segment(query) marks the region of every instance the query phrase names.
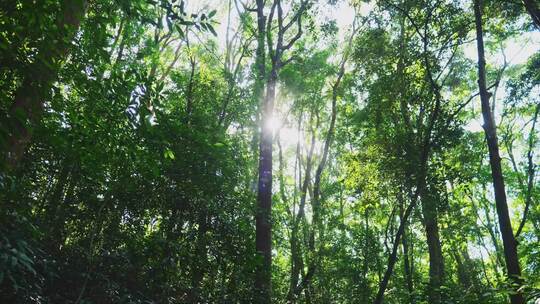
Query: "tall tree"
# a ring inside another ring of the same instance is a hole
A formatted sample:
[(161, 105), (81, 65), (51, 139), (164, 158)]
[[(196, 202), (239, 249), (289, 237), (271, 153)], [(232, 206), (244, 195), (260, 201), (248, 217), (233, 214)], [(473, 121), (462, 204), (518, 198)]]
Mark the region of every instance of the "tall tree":
[(486, 83), (486, 62), (484, 49), (482, 12), (483, 10), (482, 0), (474, 0), (474, 7), (478, 61), (478, 84), (480, 92), (481, 106), (484, 125), (485, 136), (488, 148), (490, 165), (496, 206), (499, 223), (499, 227), (503, 240), (505, 261), (508, 275), (510, 280), (513, 285), (514, 292), (510, 294), (511, 304), (524, 304), (525, 300), (520, 290), (520, 287), (522, 283), (521, 272), (517, 250), (517, 244), (512, 227), (509, 213), (501, 162), (495, 122), (490, 102), (491, 93), (488, 91)]
[[(256, 249), (259, 259), (255, 284), (255, 295), (257, 303), (271, 303), (271, 287), (272, 243), (271, 229), (272, 225), (272, 169), (273, 131), (271, 125), (273, 118), (274, 106), (276, 95), (276, 89), (279, 73), (282, 67), (288, 63), (292, 58), (284, 60), (283, 56), (286, 51), (290, 49), (302, 35), (302, 18), (309, 5), (309, 0), (302, 0), (297, 8), (287, 20), (283, 10), (281, 0), (273, 0), (268, 17), (264, 16), (265, 6), (265, 1), (257, 0), (256, 4), (257, 20), (257, 57), (256, 62), (258, 69), (258, 89), (255, 94), (264, 92), (264, 96), (261, 100), (260, 113), (259, 163), (258, 176), (258, 188), (256, 212)], [(268, 56), (270, 60), (270, 71), (266, 75), (266, 50), (268, 50)], [(289, 40), (285, 41), (286, 36), (296, 25), (296, 32)], [(277, 24), (276, 36), (274, 41), (274, 20)], [(263, 90), (261, 79), (265, 84)]]

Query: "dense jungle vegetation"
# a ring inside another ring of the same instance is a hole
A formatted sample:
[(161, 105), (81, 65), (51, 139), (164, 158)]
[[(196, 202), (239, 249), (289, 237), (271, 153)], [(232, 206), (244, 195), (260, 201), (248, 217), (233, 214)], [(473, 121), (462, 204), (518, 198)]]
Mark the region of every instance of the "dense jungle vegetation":
[(102, 304), (113, 303), (211, 303), (510, 304), (540, 303), (540, 1), (529, 0), (1, 0), (0, 9), (0, 303)]

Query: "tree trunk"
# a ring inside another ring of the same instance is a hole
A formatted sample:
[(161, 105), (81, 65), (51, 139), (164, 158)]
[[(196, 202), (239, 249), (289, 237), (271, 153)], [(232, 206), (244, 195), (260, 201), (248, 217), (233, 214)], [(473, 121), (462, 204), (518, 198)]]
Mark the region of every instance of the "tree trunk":
[[(302, 256), (303, 252), (299, 238), (299, 233), (300, 223), (305, 221), (305, 207), (309, 185), (311, 181), (312, 161), (316, 142), (315, 131), (312, 127), (312, 132), (310, 148), (306, 158), (306, 166), (300, 194), (300, 200), (298, 212), (293, 215), (293, 225), (291, 233), (291, 264), (292, 262), (290, 287), (287, 298), (289, 303), (295, 303), (296, 299), (302, 291), (298, 289), (299, 283), (300, 272), (304, 269), (304, 265)], [(316, 130), (319, 126), (318, 118), (316, 124)], [(296, 149), (298, 154), (300, 150)], [(297, 154), (298, 159), (301, 156)]]
[[(274, 1), (267, 21), (264, 15), (265, 0), (256, 0), (257, 22), (257, 37), (256, 64), (258, 72), (255, 90), (255, 96), (261, 96), (266, 82), (266, 92), (260, 108), (261, 119), (259, 149), (258, 191), (256, 217), (256, 250), (258, 258), (255, 282), (255, 303), (271, 303), (271, 252), (272, 248), (271, 231), (272, 185), (272, 156), (273, 132), (270, 125), (272, 118), (279, 70), (290, 60), (282, 61), (282, 56), (284, 52), (293, 46), (294, 42), (302, 36), (301, 17), (309, 2), (304, 0), (290, 21), (297, 24), (297, 33), (284, 45), (284, 38), (289, 26), (284, 26), (282, 6), (280, 1)], [(271, 32), (268, 36), (266, 31), (272, 31), (273, 17), (277, 8), (277, 42), (274, 47)], [(265, 62), (265, 51), (268, 47), (271, 63), (270, 75), (266, 75)], [(265, 47), (265, 37), (267, 45)]]
[(266, 83), (272, 86), (267, 88), (266, 97), (263, 97), (264, 93), (264, 84), (266, 77), (265, 41), (266, 31), (266, 18), (264, 14), (264, 0), (257, 0), (257, 21), (258, 31), (257, 36), (256, 65), (258, 70), (257, 81), (255, 89), (256, 97), (261, 100), (260, 110), (262, 123), (260, 128), (259, 149), (258, 188), (256, 212), (256, 245), (257, 261), (255, 279), (255, 293), (254, 297), (255, 303), (271, 303), (271, 215), (272, 193), (272, 130), (266, 127), (272, 113), (274, 95), (270, 96), (269, 93), (275, 94), (275, 81)]
[(44, 104), (44, 100), (47, 96), (50, 89), (57, 76), (59, 64), (66, 57), (70, 44), (78, 29), (85, 12), (86, 0), (64, 0), (61, 5), (61, 10), (57, 21), (58, 29), (58, 34), (48, 47), (40, 51), (36, 59), (28, 70), (33, 71), (27, 75), (22, 82), (21, 86), (16, 90), (14, 101), (9, 110), (9, 118), (7, 124), (8, 136), (6, 141), (7, 146), (1, 148), (5, 151), (3, 156), (8, 168), (15, 167), (25, 151), (31, 139), (31, 129), (41, 118)]
[(514, 285), (515, 294), (510, 294), (511, 304), (524, 304), (525, 300), (519, 288), (522, 282), (520, 278), (521, 272), (517, 252), (517, 243), (514, 237), (506, 198), (504, 181), (502, 172), (496, 128), (489, 102), (490, 94), (487, 90), (486, 83), (485, 57), (484, 50), (482, 19), (482, 5), (481, 0), (474, 0), (474, 6), (478, 54), (478, 82), (480, 91), (481, 105), (484, 124), (485, 135), (488, 147), (491, 171), (492, 175), (496, 207), (498, 215), (500, 229), (503, 241), (504, 251), (508, 276)]
[(259, 294), (258, 303), (270, 303), (271, 299), (271, 227), (272, 189), (272, 143), (273, 139), (272, 130), (269, 125), (270, 119), (272, 118), (275, 95), (275, 90), (277, 78), (277, 71), (273, 70), (267, 83), (267, 87), (262, 116), (262, 123), (259, 149), (260, 153), (259, 158), (259, 170), (258, 193), (257, 199), (258, 205), (256, 220), (256, 249), (260, 257), (262, 257), (262, 267), (257, 271), (256, 286)]
[(458, 279), (463, 288), (469, 288), (472, 284), (471, 275), (470, 277), (468, 266), (471, 266), (469, 265), (465, 265), (461, 258), (460, 252), (457, 250), (453, 252), (453, 255), (455, 259), (457, 265)]
[[(403, 263), (403, 267), (404, 275), (406, 283), (407, 291), (409, 295), (409, 303), (414, 303), (414, 288), (412, 274), (412, 269), (411, 265), (410, 260), (409, 246), (407, 236), (407, 227), (405, 226), (403, 234), (402, 241), (403, 256), (404, 258)], [(398, 199), (400, 204), (400, 221), (403, 222), (403, 214), (404, 210), (403, 209), (404, 205), (403, 196), (400, 190)]]
[(193, 88), (195, 80), (195, 76), (196, 62), (194, 58), (195, 57), (190, 57), (190, 74), (186, 95), (186, 121), (188, 124), (191, 122), (191, 118), (193, 110), (193, 99), (194, 95)]
[(523, 2), (527, 11), (530, 15), (533, 21), (533, 22), (538, 29), (540, 29), (540, 5), (537, 1), (533, 0), (523, 0)]
[(416, 189), (412, 195), (411, 193), (410, 203), (404, 211), (403, 216), (395, 236), (392, 249), (388, 258), (387, 267), (383, 277), (380, 281), (378, 291), (373, 303), (374, 304), (382, 304), (384, 299), (384, 294), (390, 280), (397, 258), (398, 248), (405, 230), (409, 218), (418, 201), (420, 193), (423, 192), (426, 182), (426, 172), (431, 150), (432, 140), (432, 133), (434, 125), (438, 119), (442, 100), (438, 91), (435, 91), (436, 98), (434, 108), (431, 114), (428, 126), (422, 140), (422, 150), (420, 154), (420, 160), (418, 172), (418, 176), (416, 182)]
[(442, 251), (439, 235), (437, 212), (435, 204), (436, 202), (431, 195), (424, 195), (421, 200), (422, 204), (422, 212), (424, 219), (424, 223), (426, 234), (429, 256), (429, 269), (428, 300), (429, 304), (438, 304), (442, 302), (441, 288), (444, 276), (444, 267)]
[[(373, 303), (376, 304), (383, 304), (384, 294), (386, 289), (390, 281), (391, 276), (393, 272), (394, 267), (397, 261), (398, 248), (404, 233), (407, 221), (413, 210), (416, 204), (418, 196), (419, 195), (415, 194), (412, 201), (409, 205), (405, 210), (401, 221), (395, 236), (393, 246), (389, 255), (386, 270), (383, 276), (380, 280), (378, 291)], [(419, 186), (423, 188), (423, 183), (420, 183)]]

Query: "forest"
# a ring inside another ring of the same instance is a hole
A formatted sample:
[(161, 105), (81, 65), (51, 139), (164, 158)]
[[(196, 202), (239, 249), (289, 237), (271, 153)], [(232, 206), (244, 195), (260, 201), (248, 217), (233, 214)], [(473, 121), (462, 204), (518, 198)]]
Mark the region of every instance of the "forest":
[(540, 304), (540, 0), (4, 0), (0, 0), (0, 303), (101, 304), (153, 303), (422, 304)]

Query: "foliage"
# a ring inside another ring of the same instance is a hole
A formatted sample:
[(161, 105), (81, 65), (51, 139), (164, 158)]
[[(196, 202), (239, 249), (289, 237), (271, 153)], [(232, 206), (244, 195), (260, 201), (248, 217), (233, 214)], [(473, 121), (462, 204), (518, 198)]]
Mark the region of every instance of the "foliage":
[[(266, 1), (265, 15), (273, 10), (264, 38), (259, 41), (255, 1), (251, 1), (83, 0), (83, 17), (71, 37), (62, 25), (74, 17), (65, 10), (70, 1), (5, 1), (0, 4), (0, 214), (0, 303), (253, 303), (259, 258), (255, 248), (259, 151), (259, 134), (270, 129), (273, 147), (272, 210), (272, 303), (374, 303), (390, 264), (394, 267), (383, 291), (385, 303), (507, 303), (509, 293), (521, 291), (531, 303), (540, 297), (540, 195), (539, 180), (540, 53), (530, 45), (527, 62), (513, 63), (508, 50), (524, 38), (534, 36), (529, 15), (521, 3), (488, 1), (484, 4), (487, 57), (487, 79), (501, 149), (503, 173), (522, 270), (522, 286), (516, 287), (508, 281), (485, 137), (480, 124), (472, 3), (447, 0), (315, 1)], [(275, 108), (269, 125), (265, 125), (260, 92), (272, 87), (275, 83)], [(15, 102), (24, 91), (36, 93), (30, 97), (35, 106), (13, 111)], [(256, 48), (262, 40), (266, 73), (261, 75)], [(24, 142), (21, 157), (10, 163), (12, 144)], [(29, 135), (26, 140), (13, 141), (19, 134), (12, 130), (21, 123)], [(338, 19), (346, 11), (355, 11), (350, 22)]]

